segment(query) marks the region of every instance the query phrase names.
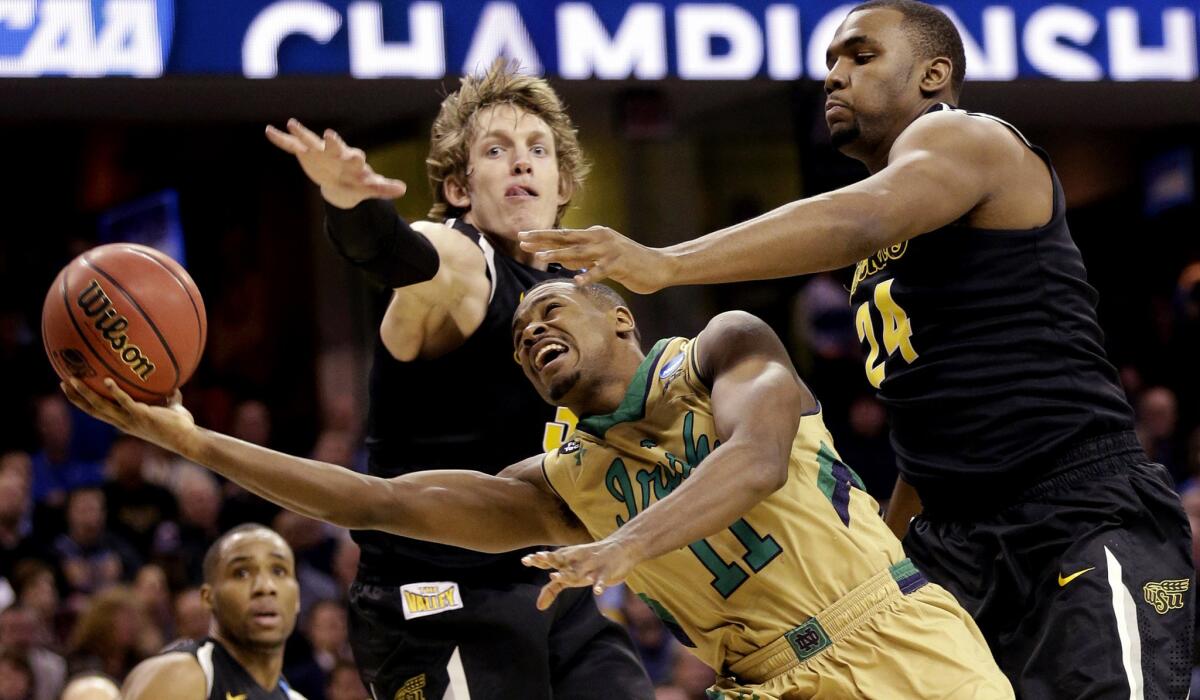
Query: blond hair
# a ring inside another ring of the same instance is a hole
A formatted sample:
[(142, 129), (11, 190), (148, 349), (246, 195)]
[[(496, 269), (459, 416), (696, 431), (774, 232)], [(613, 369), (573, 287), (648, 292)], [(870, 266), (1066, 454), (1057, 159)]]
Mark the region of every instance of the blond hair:
[[(446, 97), (431, 130), (430, 150), (426, 162), (434, 202), (428, 214), (431, 220), (440, 222), (465, 212), (446, 200), (443, 185), (451, 177), (465, 187), (468, 173), (469, 151), (476, 129), (475, 116), (483, 109), (497, 105), (512, 105), (540, 118), (548, 125), (554, 137), (561, 188), (573, 195), (581, 188), (590, 166), (579, 146), (576, 129), (557, 94), (544, 78), (517, 73), (517, 63), (498, 57), (485, 74), (462, 77), (460, 88)], [(569, 200), (559, 206), (555, 221), (558, 225), (569, 204)]]

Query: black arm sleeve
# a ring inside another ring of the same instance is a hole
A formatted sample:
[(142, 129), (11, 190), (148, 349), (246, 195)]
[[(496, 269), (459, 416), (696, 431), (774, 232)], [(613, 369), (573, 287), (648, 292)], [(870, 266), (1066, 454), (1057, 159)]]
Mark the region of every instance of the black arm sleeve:
[(436, 249), (426, 237), (415, 231), (398, 215), (390, 201), (375, 198), (365, 200), (351, 209), (342, 209), (325, 202), (325, 228), (333, 246), (340, 255), (378, 283), (389, 288), (398, 288), (432, 279), (439, 269), (440, 261)]

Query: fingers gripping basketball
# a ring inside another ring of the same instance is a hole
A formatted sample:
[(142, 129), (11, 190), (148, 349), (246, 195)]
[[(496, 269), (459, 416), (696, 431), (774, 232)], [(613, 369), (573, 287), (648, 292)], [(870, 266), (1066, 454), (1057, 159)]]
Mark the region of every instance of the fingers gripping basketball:
[(62, 378), (77, 377), (102, 396), (111, 396), (102, 380), (110, 376), (118, 386), (136, 400), (163, 404), (192, 374), (199, 364), (206, 338), (207, 325), (203, 299), (188, 273), (178, 263), (155, 249), (133, 244), (119, 243), (97, 247), (78, 256), (61, 271), (49, 289), (43, 306), (42, 333), (46, 351), (57, 374)]

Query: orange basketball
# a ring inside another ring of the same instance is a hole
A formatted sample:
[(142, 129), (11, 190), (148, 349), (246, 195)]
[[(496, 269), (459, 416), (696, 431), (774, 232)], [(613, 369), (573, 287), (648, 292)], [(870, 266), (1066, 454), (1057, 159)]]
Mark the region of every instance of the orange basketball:
[(43, 308), (42, 333), (45, 349), (58, 376), (79, 378), (104, 396), (110, 396), (102, 380), (111, 376), (119, 387), (135, 399), (150, 403), (161, 403), (190, 378), (199, 363), (206, 339), (207, 322), (203, 300), (191, 277), (175, 260), (152, 248), (136, 244), (120, 243), (98, 246), (77, 257), (60, 272), (47, 294)]

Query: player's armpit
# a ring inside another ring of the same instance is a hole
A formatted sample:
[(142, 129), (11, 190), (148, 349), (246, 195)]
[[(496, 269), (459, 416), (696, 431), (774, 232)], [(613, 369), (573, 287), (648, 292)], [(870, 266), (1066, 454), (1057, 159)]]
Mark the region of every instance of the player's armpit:
[(577, 544), (591, 541), (590, 535), (543, 479), (540, 455), (510, 466), (496, 476), (465, 470), (436, 470), (416, 472), (387, 481), (387, 498), (374, 501), (384, 507), (372, 517), (371, 527), (408, 537), (486, 552), (504, 552), (540, 544), (555, 545)]
[(203, 672), (198, 662), (192, 655), (182, 652), (175, 652), (149, 658), (136, 666), (129, 674), (121, 691), (121, 699), (126, 700), (158, 700), (162, 698), (171, 698), (179, 700), (204, 700), (207, 688)]
[(426, 282), (396, 289), (380, 326), (381, 339), (392, 356), (401, 361), (437, 357), (458, 347), (477, 330), (486, 314), (491, 288), (484, 255), (480, 247), (456, 230), (442, 224), (416, 221), (412, 228), (428, 239), (437, 252), (440, 262), (437, 274)]

